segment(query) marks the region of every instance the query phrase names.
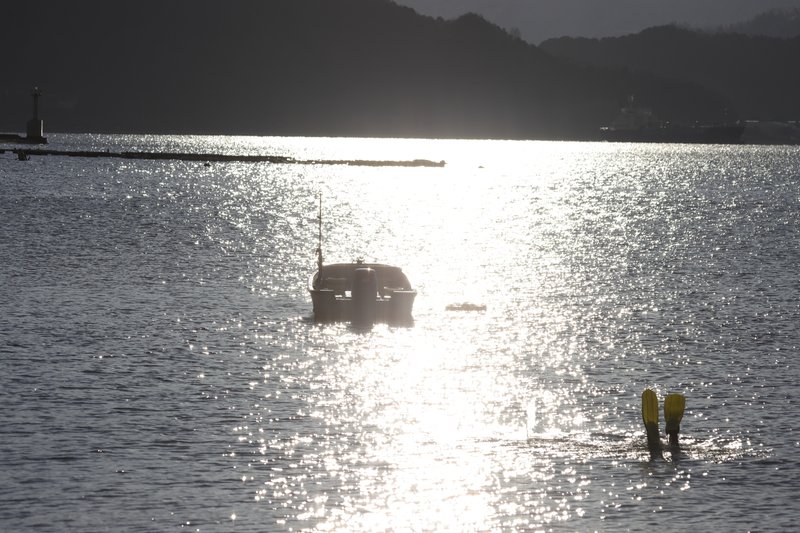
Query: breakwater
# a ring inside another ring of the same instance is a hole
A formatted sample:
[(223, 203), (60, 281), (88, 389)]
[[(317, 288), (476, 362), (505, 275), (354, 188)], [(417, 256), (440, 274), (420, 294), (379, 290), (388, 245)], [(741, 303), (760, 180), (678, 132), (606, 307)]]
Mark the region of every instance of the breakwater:
[[(433, 161), (424, 159), (404, 160), (336, 160), (314, 159), (306, 160), (274, 155), (242, 155), (195, 153), (161, 152), (125, 151), (121, 152), (80, 150), (74, 151), (39, 149), (13, 149), (12, 151), (21, 161), (34, 156), (59, 156), (93, 158), (109, 158), (194, 161), (207, 163), (218, 162), (234, 162), (317, 165), (341, 165), (387, 167), (391, 166), (402, 167), (445, 167), (445, 161)], [(0, 149), (0, 154), (6, 151)]]

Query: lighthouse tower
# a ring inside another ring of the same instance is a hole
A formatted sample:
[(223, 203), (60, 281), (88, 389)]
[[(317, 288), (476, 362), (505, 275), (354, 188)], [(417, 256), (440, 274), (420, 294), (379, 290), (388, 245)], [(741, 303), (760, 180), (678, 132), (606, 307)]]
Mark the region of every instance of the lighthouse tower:
[(39, 97), (41, 96), (41, 92), (38, 87), (34, 87), (32, 91), (33, 103), (33, 118), (27, 122), (27, 142), (46, 144), (47, 140), (43, 135), (43, 121), (39, 117)]

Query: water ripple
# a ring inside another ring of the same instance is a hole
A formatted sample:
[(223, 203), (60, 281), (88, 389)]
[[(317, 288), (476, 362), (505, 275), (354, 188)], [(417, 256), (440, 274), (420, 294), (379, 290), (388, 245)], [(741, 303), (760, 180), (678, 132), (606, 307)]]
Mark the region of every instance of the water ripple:
[[(48, 531), (268, 530), (638, 530), (691, 521), (699, 529), (790, 529), (798, 465), (795, 409), (800, 284), (796, 274), (800, 197), (796, 192), (800, 154), (796, 148), (460, 141), (53, 135), (55, 148), (74, 147), (287, 155), (301, 159), (446, 159), (445, 169), (424, 169), (35, 158), (26, 163), (0, 157), (0, 400), (3, 405), (0, 446), (0, 529)], [(413, 327), (376, 326), (368, 331), (312, 323), (305, 281), (315, 262), (318, 193), (324, 200), (324, 251), (329, 262), (363, 257), (401, 265), (419, 290)], [(651, 462), (641, 429), (640, 394), (645, 387), (687, 395), (680, 452)], [(481, 312), (449, 312), (446, 305), (465, 301), (486, 305)]]

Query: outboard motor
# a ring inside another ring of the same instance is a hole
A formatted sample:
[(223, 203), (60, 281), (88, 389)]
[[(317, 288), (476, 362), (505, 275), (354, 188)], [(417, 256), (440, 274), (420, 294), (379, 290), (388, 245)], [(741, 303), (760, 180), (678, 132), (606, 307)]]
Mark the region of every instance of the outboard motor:
[(378, 286), (377, 279), (377, 274), (373, 268), (355, 268), (352, 289), (352, 323), (357, 326), (370, 326), (374, 323), (376, 311), (376, 302)]

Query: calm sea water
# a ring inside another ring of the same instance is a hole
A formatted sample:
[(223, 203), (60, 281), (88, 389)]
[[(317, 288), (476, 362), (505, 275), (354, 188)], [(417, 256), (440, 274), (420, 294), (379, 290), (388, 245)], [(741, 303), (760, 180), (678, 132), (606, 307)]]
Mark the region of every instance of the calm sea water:
[[(51, 135), (53, 148), (257, 153), (328, 159), (445, 159), (446, 168), (387, 168), (34, 157), (23, 163), (7, 152), (0, 161), (0, 531), (450, 531), (789, 530), (800, 520), (800, 441), (796, 383), (800, 377), (800, 147), (649, 145), (526, 142)], [(328, 262), (362, 258), (401, 265), (419, 291), (413, 327), (376, 326), (369, 332), (313, 323), (305, 283), (315, 264), (317, 197), (324, 197), (324, 251)], [(681, 454), (651, 461), (645, 445), (639, 398), (645, 387), (686, 395)], [(447, 312), (445, 305), (465, 301), (487, 305), (485, 312)]]

